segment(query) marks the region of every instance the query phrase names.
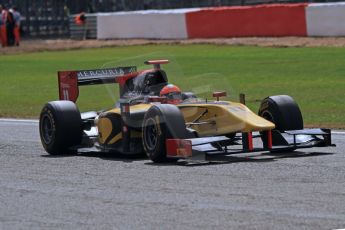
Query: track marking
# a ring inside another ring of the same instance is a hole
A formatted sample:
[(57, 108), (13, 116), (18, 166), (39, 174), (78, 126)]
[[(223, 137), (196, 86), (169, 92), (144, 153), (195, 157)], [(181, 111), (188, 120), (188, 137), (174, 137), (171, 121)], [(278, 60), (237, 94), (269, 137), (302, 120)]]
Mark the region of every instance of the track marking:
[[(345, 135), (345, 131), (332, 131), (331, 134), (341, 135)], [(345, 229), (344, 228), (344, 230), (345, 230)]]
[(30, 119), (14, 119), (0, 118), (0, 122), (4, 122), (19, 123), (36, 123), (40, 122), (38, 120)]
[[(0, 122), (4, 122), (19, 123), (17, 124), (24, 123), (39, 123), (39, 120), (31, 119), (18, 119), (4, 118), (0, 118)], [(345, 131), (333, 131), (330, 133), (337, 135), (345, 135)]]

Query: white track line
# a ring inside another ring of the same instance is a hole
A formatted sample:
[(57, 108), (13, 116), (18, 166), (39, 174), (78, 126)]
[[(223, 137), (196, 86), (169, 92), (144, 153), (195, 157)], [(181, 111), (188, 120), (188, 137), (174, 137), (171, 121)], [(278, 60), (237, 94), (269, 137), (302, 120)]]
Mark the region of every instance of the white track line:
[(38, 120), (28, 119), (14, 119), (0, 118), (0, 122), (4, 122), (19, 123), (36, 123), (40, 122)]
[[(4, 122), (19, 123), (36, 123), (40, 122), (38, 120), (30, 119), (16, 119), (0, 118), (0, 122)], [(339, 135), (345, 135), (345, 131), (332, 131), (332, 134)]]
[(332, 131), (331, 133), (333, 134), (340, 135), (345, 135), (345, 131)]

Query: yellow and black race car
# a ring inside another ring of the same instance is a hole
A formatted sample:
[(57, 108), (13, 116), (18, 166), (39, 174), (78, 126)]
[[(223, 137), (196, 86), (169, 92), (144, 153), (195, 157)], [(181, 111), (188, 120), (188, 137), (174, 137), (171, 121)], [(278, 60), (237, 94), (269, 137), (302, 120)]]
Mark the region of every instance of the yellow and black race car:
[[(59, 100), (50, 102), (44, 105), (40, 115), (39, 129), (42, 145), (48, 153), (53, 155), (74, 152), (96, 151), (126, 154), (138, 154), (145, 153), (153, 162), (163, 162), (184, 159), (203, 158), (211, 161), (213, 157), (249, 152), (262, 151), (292, 151), (299, 148), (334, 146), (331, 142), (331, 131), (327, 129), (303, 129), (303, 120), (299, 107), (291, 97), (286, 95), (272, 96), (266, 98), (262, 101), (258, 115), (253, 112), (242, 103), (219, 100), (226, 92), (214, 92), (213, 95), (216, 99), (212, 101), (197, 98), (192, 92), (182, 92), (182, 101), (178, 104), (166, 104), (166, 98), (161, 96), (160, 92), (168, 83), (167, 75), (159, 66), (169, 62), (166, 60), (146, 61), (146, 64), (154, 65), (152, 69), (139, 71), (134, 66), (92, 70), (72, 71), (58, 71), (59, 89)], [(79, 94), (79, 85), (118, 83), (120, 87), (120, 99), (115, 108), (99, 112), (95, 111), (80, 113), (75, 103)], [(261, 143), (259, 147), (254, 139), (259, 139)]]

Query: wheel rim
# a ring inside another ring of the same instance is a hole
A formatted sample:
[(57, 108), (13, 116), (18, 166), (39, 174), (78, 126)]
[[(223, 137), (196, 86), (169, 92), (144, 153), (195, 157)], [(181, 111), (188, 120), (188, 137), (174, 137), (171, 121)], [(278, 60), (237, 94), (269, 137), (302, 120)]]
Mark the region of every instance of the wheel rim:
[(281, 128), (278, 123), (275, 122), (277, 121), (275, 121), (273, 116), (270, 112), (266, 111), (262, 114), (262, 117), (271, 122), (274, 124), (275, 124), (275, 128), (276, 130), (280, 130), (281, 132)]
[(267, 120), (273, 122), (271, 123), (275, 123), (275, 122), (271, 113), (267, 111), (263, 113), (262, 116), (264, 118)]
[(144, 135), (145, 133), (145, 140), (146, 146), (148, 150), (154, 150), (156, 147), (158, 140), (158, 130), (157, 126), (155, 122), (152, 118), (151, 118), (146, 121)]
[(54, 131), (53, 124), (51, 119), (48, 115), (44, 115), (42, 119), (41, 132), (43, 141), (47, 144), (51, 143), (52, 139), (53, 139)]

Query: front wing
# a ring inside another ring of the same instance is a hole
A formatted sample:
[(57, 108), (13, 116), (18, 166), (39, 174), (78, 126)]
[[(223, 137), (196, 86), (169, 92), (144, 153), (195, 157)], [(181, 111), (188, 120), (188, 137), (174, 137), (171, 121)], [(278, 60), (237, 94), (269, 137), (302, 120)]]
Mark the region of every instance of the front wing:
[(233, 138), (229, 138), (225, 136), (205, 137), (201, 138), (181, 139), (166, 139), (166, 147), (167, 157), (170, 158), (212, 161), (212, 157), (221, 156), (226, 156), (236, 154), (267, 151), (274, 152), (286, 152), (304, 148), (335, 146), (331, 140), (331, 130), (327, 129), (305, 129), (301, 130), (296, 130), (281, 132), (277, 130), (267, 131), (259, 133), (243, 133)]

